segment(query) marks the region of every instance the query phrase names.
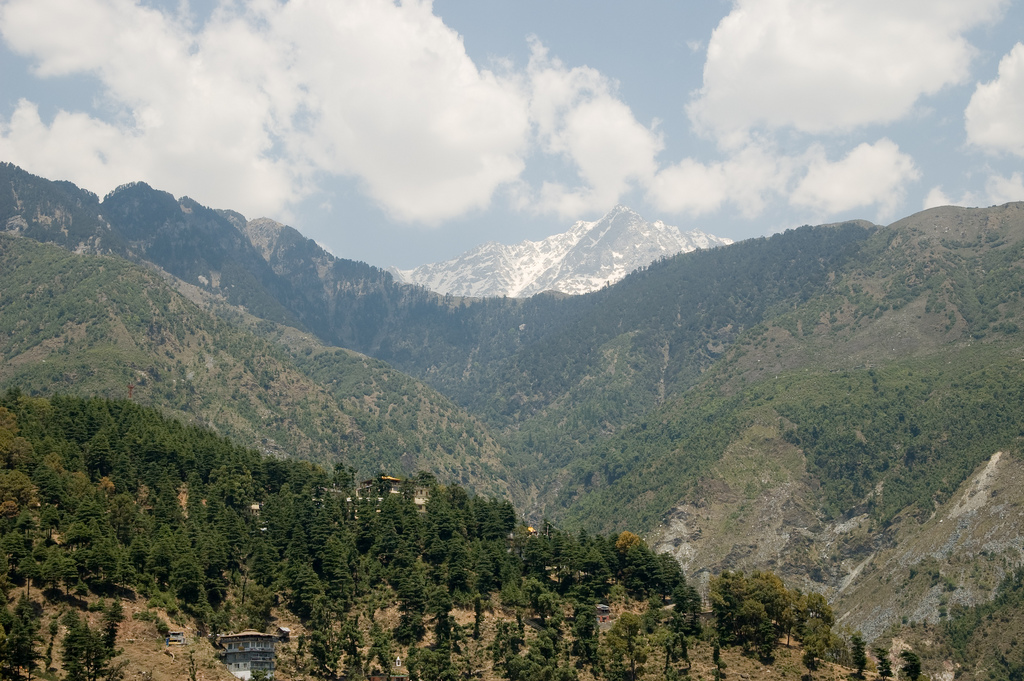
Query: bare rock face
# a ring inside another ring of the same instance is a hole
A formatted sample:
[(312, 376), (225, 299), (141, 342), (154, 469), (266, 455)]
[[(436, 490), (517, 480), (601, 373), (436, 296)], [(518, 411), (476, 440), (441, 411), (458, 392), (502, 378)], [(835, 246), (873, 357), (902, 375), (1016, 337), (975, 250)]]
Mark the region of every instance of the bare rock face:
[(577, 221), (567, 232), (539, 241), (525, 241), (511, 246), (491, 241), (448, 261), (424, 265), (410, 270), (391, 270), (402, 281), (423, 286), (438, 293), (475, 297), (527, 297), (544, 291), (557, 291), (568, 294), (583, 294), (619, 281), (635, 269), (647, 266), (659, 258), (693, 250), (711, 248), (732, 243), (730, 239), (713, 236), (697, 230), (685, 232), (659, 221), (649, 223), (629, 208), (618, 206), (596, 222)]
[(703, 480), (693, 495), (675, 507), (653, 538), (656, 550), (674, 555), (698, 586), (724, 569), (772, 570), (803, 590), (823, 592), (842, 614), (841, 623), (863, 631), (870, 641), (903, 620), (938, 623), (956, 605), (968, 606), (991, 600), (1000, 581), (1024, 561), (1024, 477), (1018, 457), (997, 451), (948, 500), (923, 517), (908, 512), (897, 516), (889, 526), (878, 526), (867, 514), (854, 511), (836, 521), (823, 520), (813, 507), (813, 479), (807, 476), (803, 454), (780, 438), (774, 423), (750, 427)]

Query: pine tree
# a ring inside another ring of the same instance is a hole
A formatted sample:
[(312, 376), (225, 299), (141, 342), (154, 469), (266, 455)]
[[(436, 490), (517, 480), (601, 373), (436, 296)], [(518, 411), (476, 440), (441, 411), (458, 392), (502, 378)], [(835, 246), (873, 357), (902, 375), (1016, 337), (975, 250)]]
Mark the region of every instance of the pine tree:
[(339, 615), (324, 596), (318, 596), (314, 604), (308, 626), (311, 631), (309, 639), (309, 650), (319, 669), (324, 675), (330, 677), (336, 675), (343, 651), (344, 643), (341, 633), (336, 626), (339, 622)]
[(339, 635), (342, 648), (345, 653), (345, 666), (352, 677), (361, 672), (362, 663), (361, 648), (365, 644), (358, 625), (359, 615), (355, 614), (343, 621)]
[(474, 618), (473, 633), (472, 635), (474, 640), (479, 640), (481, 633), (481, 629), (484, 618), (483, 600), (479, 594), (474, 598)]
[(392, 638), (389, 632), (376, 621), (371, 628), (370, 636), (371, 640), (371, 647), (368, 653), (369, 661), (376, 660), (382, 670), (386, 671), (390, 669), (394, 659), (393, 644)]
[(111, 654), (105, 644), (103, 633), (91, 629), (86, 621), (78, 617), (72, 610), (65, 615), (63, 622), (67, 630), (63, 640), (62, 661), (67, 681), (98, 681), (108, 672), (108, 664)]
[(39, 616), (36, 610), (36, 605), (23, 594), (16, 605), (6, 643), (8, 665), (15, 673), (17, 679), (18, 670), (24, 670), (31, 676), (41, 656), (36, 648), (37, 644), (41, 642), (41, 638), (39, 634)]
[(409, 569), (403, 570), (397, 578), (395, 588), (399, 602), (400, 616), (399, 623), (394, 632), (395, 639), (403, 645), (410, 645), (422, 639), (424, 635), (423, 615), (426, 607), (426, 585), (421, 564)]
[(905, 650), (900, 653), (900, 657), (903, 661), (903, 670), (911, 681), (917, 681), (920, 677), (922, 673), (921, 661), (919, 656), (911, 650)]
[(581, 667), (585, 665), (591, 667), (598, 662), (598, 650), (599, 636), (594, 606), (576, 602), (573, 607), (574, 617), (572, 628), (573, 640), (570, 651), (578, 659), (577, 666)]
[(205, 576), (197, 558), (192, 550), (186, 550), (175, 562), (170, 577), (170, 584), (179, 599), (190, 606), (197, 608), (207, 603), (205, 588)]
[(104, 645), (111, 656), (115, 655), (116, 639), (118, 630), (121, 623), (124, 619), (124, 613), (121, 601), (114, 599), (107, 607), (104, 613), (103, 620), (103, 633)]
[(355, 548), (351, 542), (344, 542), (336, 535), (332, 535), (326, 542), (323, 552), (322, 569), (326, 593), (331, 600), (340, 605), (343, 609), (347, 610), (354, 594), (355, 582), (353, 575), (351, 556)]
[(865, 642), (860, 632), (855, 632), (851, 638), (851, 650), (853, 663), (857, 670), (857, 676), (862, 678), (867, 665), (867, 657), (865, 649)]
[(889, 659), (890, 650), (882, 647), (875, 647), (873, 652), (878, 661), (877, 665), (879, 677), (885, 679), (893, 676), (890, 658)]
[(435, 645), (445, 645), (451, 642), (454, 622), (450, 614), (453, 606), (451, 598), (446, 590), (442, 586), (433, 589), (428, 602), (428, 612), (434, 619)]

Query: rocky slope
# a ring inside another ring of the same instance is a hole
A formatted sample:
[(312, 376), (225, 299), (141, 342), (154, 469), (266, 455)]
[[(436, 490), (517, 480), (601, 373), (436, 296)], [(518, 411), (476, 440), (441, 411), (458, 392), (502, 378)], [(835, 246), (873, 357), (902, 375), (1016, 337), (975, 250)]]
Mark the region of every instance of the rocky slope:
[(1003, 578), (1024, 564), (1024, 490), (1021, 478), (1019, 416), (1000, 426), (1006, 408), (1016, 408), (1021, 359), (1021, 259), (1024, 252), (1024, 203), (983, 209), (937, 208), (914, 215), (879, 231), (865, 246), (856, 267), (833, 275), (830, 294), (778, 315), (735, 344), (708, 376), (715, 395), (734, 395), (738, 409), (713, 413), (712, 420), (734, 419), (737, 425), (722, 454), (665, 517), (654, 535), (657, 546), (676, 555), (691, 573), (715, 573), (727, 567), (773, 570), (806, 589), (827, 592), (846, 623), (873, 639), (909, 622), (943, 623), (957, 607), (989, 602)]
[(631, 272), (666, 256), (730, 244), (730, 239), (713, 236), (697, 230), (685, 232), (659, 221), (650, 223), (625, 206), (618, 206), (595, 222), (577, 221), (567, 232), (539, 241), (525, 241), (511, 246), (491, 241), (448, 261), (424, 265), (410, 270), (391, 270), (402, 281), (423, 286), (439, 293), (473, 297), (526, 297), (545, 291), (556, 291), (575, 295), (589, 292), (619, 281)]
[(771, 569), (805, 590), (826, 593), (842, 617), (840, 622), (863, 631), (870, 641), (906, 621), (939, 623), (956, 605), (970, 606), (990, 600), (1003, 578), (1021, 564), (1024, 553), (1024, 489), (1019, 456), (997, 451), (944, 503), (936, 505), (934, 512), (924, 517), (910, 511), (900, 514), (889, 524), (880, 524), (867, 513), (855, 513), (830, 520), (821, 517), (807, 501), (815, 496), (815, 482), (807, 472), (805, 459), (799, 450), (784, 442), (770, 424), (754, 425), (701, 482), (696, 495), (674, 509), (656, 536), (655, 550), (672, 553), (701, 584), (724, 569)]

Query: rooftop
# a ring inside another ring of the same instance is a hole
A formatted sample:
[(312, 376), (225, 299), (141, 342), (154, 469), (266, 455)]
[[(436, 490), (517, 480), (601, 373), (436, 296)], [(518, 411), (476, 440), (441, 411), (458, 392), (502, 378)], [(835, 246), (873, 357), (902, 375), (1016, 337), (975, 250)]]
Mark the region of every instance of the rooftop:
[(226, 634), (219, 637), (220, 641), (242, 638), (253, 638), (251, 637), (276, 639), (277, 636), (253, 630), (245, 630), (235, 634)]

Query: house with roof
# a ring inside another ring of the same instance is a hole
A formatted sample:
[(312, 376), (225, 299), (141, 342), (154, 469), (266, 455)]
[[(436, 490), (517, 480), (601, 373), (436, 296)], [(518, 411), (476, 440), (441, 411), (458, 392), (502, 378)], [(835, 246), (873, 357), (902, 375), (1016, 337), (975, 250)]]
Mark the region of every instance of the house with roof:
[[(385, 475), (379, 476), (360, 482), (356, 490), (357, 499), (374, 499), (379, 503), (384, 501), (384, 494), (403, 494), (402, 486), (406, 481), (401, 478)], [(420, 512), (425, 512), (427, 503), (430, 497), (430, 487), (425, 485), (416, 485), (412, 491), (412, 500)]]
[(273, 677), (275, 666), (275, 646), (278, 639), (275, 635), (267, 634), (253, 630), (246, 630), (239, 633), (219, 636), (218, 642), (223, 648), (220, 654), (224, 659), (224, 664), (234, 677), (248, 681), (254, 671), (261, 670), (267, 673), (269, 677)]

